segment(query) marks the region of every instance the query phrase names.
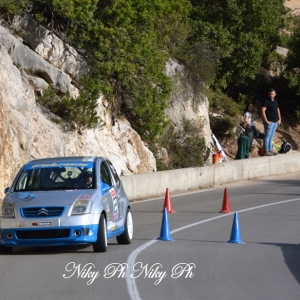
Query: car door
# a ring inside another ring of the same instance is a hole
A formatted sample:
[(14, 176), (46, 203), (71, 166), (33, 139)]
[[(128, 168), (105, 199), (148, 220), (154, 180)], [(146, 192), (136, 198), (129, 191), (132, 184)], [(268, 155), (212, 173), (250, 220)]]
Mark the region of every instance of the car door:
[(103, 198), (106, 201), (103, 204), (104, 208), (106, 205), (107, 223), (107, 230), (110, 231), (115, 230), (118, 225), (119, 225), (118, 220), (120, 219), (119, 204), (119, 199), (117, 186), (113, 177), (106, 162), (107, 161), (102, 161), (100, 167), (100, 173), (101, 181), (105, 184), (106, 184), (110, 187), (109, 191), (106, 192)]
[(115, 188), (117, 195), (119, 206), (119, 219), (123, 219), (123, 221), (126, 217), (127, 209), (127, 199), (124, 191), (121, 185), (121, 181), (112, 163), (108, 160), (106, 160), (113, 178), (115, 183)]

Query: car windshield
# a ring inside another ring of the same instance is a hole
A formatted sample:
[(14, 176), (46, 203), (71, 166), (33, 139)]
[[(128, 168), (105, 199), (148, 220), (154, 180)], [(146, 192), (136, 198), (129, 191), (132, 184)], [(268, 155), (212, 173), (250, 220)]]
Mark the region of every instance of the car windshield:
[(80, 163), (77, 162), (73, 163), (56, 163), (36, 165), (27, 165), (19, 176), (14, 189), (16, 191), (57, 190), (85, 189), (95, 188), (95, 180), (94, 163), (89, 162)]

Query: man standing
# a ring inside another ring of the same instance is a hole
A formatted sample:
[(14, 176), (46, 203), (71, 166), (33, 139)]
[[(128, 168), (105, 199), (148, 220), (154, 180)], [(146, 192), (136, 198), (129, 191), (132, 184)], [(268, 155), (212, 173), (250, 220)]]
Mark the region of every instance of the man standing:
[(276, 130), (278, 126), (281, 122), (281, 117), (280, 110), (278, 104), (278, 103), (275, 97), (276, 93), (274, 88), (271, 88), (268, 93), (268, 98), (267, 98), (263, 101), (261, 109), (261, 113), (263, 120), (265, 134), (264, 139), (264, 145), (265, 155), (269, 156), (276, 155), (276, 153), (272, 151), (272, 143)]

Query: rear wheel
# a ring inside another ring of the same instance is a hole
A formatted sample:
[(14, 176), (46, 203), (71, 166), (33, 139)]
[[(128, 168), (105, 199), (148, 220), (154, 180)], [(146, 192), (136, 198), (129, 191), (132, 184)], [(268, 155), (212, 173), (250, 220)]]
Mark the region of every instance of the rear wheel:
[(107, 248), (107, 238), (106, 221), (103, 213), (101, 216), (99, 222), (97, 238), (97, 241), (93, 243), (93, 248), (94, 252), (106, 252)]
[(118, 244), (129, 244), (132, 242), (133, 234), (133, 222), (131, 213), (129, 209), (128, 208), (125, 222), (125, 229), (124, 233), (119, 236), (116, 237), (117, 239)]

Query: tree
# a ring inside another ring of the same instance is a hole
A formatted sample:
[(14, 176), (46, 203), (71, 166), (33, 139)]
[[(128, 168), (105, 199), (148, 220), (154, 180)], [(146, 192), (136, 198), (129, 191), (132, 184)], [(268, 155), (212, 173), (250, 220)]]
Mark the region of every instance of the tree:
[(282, 84), (283, 90), (284, 90), (282, 94), (286, 95), (286, 100), (282, 108), (290, 114), (294, 116), (300, 121), (300, 106), (299, 102), (300, 98), (300, 18), (296, 16), (293, 20), (292, 33), (289, 40), (288, 47), (289, 51), (287, 57), (285, 61), (285, 69), (279, 79)]
[(248, 80), (254, 79), (263, 62), (264, 57), (275, 47), (279, 39), (279, 29), (284, 26), (283, 17), (286, 12), (284, 5), (284, 0), (274, 0), (270, 1), (260, 0), (217, 0), (213, 1), (205, 0), (192, 0), (193, 10), (191, 17), (196, 31), (195, 38), (202, 40), (207, 40), (214, 44), (220, 59), (217, 71), (217, 77), (215, 83), (215, 87), (219, 87), (226, 91), (234, 89), (240, 85), (246, 85)]
[(295, 19), (295, 26), (288, 46), (289, 50), (286, 62), (286, 67), (285, 71), (284, 76), (289, 82), (289, 86), (299, 97), (300, 95), (300, 41), (300, 19)]
[(160, 133), (166, 124), (164, 109), (171, 92), (171, 82), (166, 73), (166, 64), (170, 57), (168, 50), (170, 37), (177, 25), (186, 20), (190, 7), (189, 0), (145, 0), (141, 1), (127, 0), (102, 1), (96, 0), (25, 0), (18, 7), (18, 1), (12, 0), (4, 0), (6, 4), (1, 5), (11, 12), (22, 11), (29, 13), (43, 24), (58, 33), (83, 53), (90, 64), (89, 71), (97, 87), (109, 102), (113, 114), (124, 114), (143, 139), (151, 141)]
[(165, 74), (166, 63), (170, 58), (167, 47), (174, 24), (182, 22), (189, 8), (188, 1), (184, 0), (177, 1), (173, 0), (168, 2), (161, 0), (148, 1), (116, 0), (118, 1), (99, 3), (94, 17), (95, 23), (92, 38), (85, 45), (85, 49), (95, 49), (92, 58), (97, 69), (94, 69), (95, 73), (102, 85), (101, 90), (110, 101), (112, 110), (117, 114), (123, 113), (144, 140), (151, 141), (162, 131), (166, 123), (164, 110), (171, 93), (171, 79)]

